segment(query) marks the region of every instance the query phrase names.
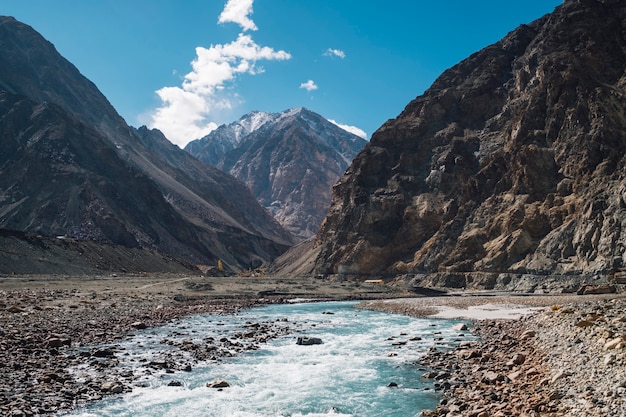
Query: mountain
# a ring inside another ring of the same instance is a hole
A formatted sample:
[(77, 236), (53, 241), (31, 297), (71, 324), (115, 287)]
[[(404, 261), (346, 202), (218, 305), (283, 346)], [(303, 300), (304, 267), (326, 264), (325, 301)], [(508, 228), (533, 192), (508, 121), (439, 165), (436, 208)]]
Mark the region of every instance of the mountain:
[(251, 112), (232, 124), (221, 126), (202, 139), (189, 143), (185, 149), (200, 160), (220, 168), (246, 183), (262, 206), (266, 208), (282, 226), (300, 240), (304, 240), (315, 235), (330, 203), (333, 185), (341, 177), (352, 160), (365, 144), (365, 140), (340, 128), (314, 112), (303, 108), (296, 108), (279, 113)]
[(277, 114), (258, 111), (253, 111), (241, 117), (239, 120), (229, 124), (222, 125), (208, 135), (201, 139), (192, 141), (186, 145), (185, 150), (200, 160), (212, 166), (217, 166), (225, 154), (239, 147), (242, 141), (245, 137), (265, 124), (276, 119)]
[(0, 228), (87, 240), (93, 240), (158, 251), (194, 264), (215, 264), (219, 258), (233, 271), (269, 262), (292, 244), (290, 235), (259, 205), (244, 184), (219, 170), (202, 163), (166, 140), (160, 132), (129, 127), (95, 86), (57, 52), (54, 47), (30, 27), (10, 17), (0, 17), (0, 214)]
[(626, 4), (622, 1), (571, 0), (556, 8), (554, 12), (527, 25), (520, 26), (498, 42), (479, 51), (443, 73), (424, 94), (408, 104), (401, 114), (378, 129), (335, 188), (331, 207), (316, 239), (314, 273), (417, 277), (436, 285), (490, 287), (525, 275), (576, 275), (590, 278), (626, 267)]

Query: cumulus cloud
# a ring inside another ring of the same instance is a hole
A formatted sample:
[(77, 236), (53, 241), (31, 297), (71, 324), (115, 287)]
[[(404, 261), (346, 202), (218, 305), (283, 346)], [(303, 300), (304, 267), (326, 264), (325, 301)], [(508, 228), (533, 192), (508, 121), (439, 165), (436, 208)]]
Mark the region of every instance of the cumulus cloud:
[(346, 58), (344, 57), (346, 56), (344, 51), (337, 49), (328, 48), (324, 53), (323, 55), (326, 56), (334, 57), (338, 57), (342, 59)]
[(317, 90), (318, 88), (318, 87), (313, 80), (308, 80), (307, 82), (303, 83), (301, 83), (299, 88), (304, 89), (305, 89), (310, 92), (310, 91)]
[(353, 126), (341, 124), (332, 119), (328, 119), (329, 121), (339, 127), (348, 132), (367, 140), (367, 136), (366, 132), (359, 128), (355, 126)]
[[(181, 87), (164, 87), (156, 91), (162, 102), (161, 107), (155, 110), (151, 117), (150, 127), (160, 129), (170, 141), (182, 147), (192, 140), (201, 138), (218, 126), (210, 119), (212, 115), (231, 108), (241, 99), (230, 93), (228, 88), (237, 77), (242, 74), (256, 75), (264, 70), (256, 64), (260, 60), (288, 60), (292, 56), (287, 52), (256, 44), (250, 35), (241, 32), (235, 41), (225, 44), (212, 45), (208, 48), (196, 47), (196, 57), (191, 63), (192, 71), (185, 75)], [(220, 21), (236, 21), (246, 30), (245, 21), (238, 18), (252, 12), (252, 0), (229, 0), (220, 16)]]
[(255, 31), (258, 29), (255, 23), (249, 17), (253, 12), (253, 0), (228, 0), (223, 10), (218, 19), (218, 23), (225, 23), (230, 22), (239, 24), (244, 31), (250, 30)]

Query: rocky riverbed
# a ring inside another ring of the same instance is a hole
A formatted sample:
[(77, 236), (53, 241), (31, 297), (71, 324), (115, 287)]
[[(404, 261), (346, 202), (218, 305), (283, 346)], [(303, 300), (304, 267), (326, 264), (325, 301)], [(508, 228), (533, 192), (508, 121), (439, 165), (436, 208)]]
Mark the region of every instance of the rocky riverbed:
[[(174, 305), (155, 304), (149, 300), (102, 296), (96, 293), (86, 297), (76, 295), (70, 290), (42, 291), (27, 291), (2, 292), (0, 343), (0, 414), (15, 416), (51, 415), (109, 395), (129, 391), (138, 376), (118, 368), (120, 352), (117, 343), (130, 332), (176, 319), (186, 315), (212, 312), (235, 313), (238, 309), (251, 307), (255, 302), (242, 300), (230, 301), (183, 301)], [(199, 360), (229, 355), (251, 348), (254, 344), (230, 343), (215, 341), (194, 350), (192, 355)], [(190, 370), (191, 364), (163, 360), (144, 364), (147, 369), (157, 370), (162, 369), (172, 373)], [(81, 365), (86, 366), (91, 377), (79, 382), (69, 370)], [(267, 326), (262, 326), (264, 340), (270, 339), (275, 332)], [(195, 346), (180, 346), (192, 351)], [(76, 302), (64, 302), (69, 299)]]
[[(131, 334), (145, 328), (167, 323), (185, 316), (207, 312), (229, 314), (260, 304), (296, 298), (319, 299), (389, 298), (403, 296), (402, 292), (351, 283), (331, 283), (314, 280), (240, 279), (168, 276), (164, 277), (41, 278), (0, 278), (0, 416), (42, 416), (55, 415), (106, 396), (130, 391), (145, 375), (166, 373), (171, 383), (176, 383), (176, 373), (189, 371), (198, 361), (214, 360), (256, 348), (267, 340), (293, 331), (297, 324), (288, 322), (251, 323), (242, 331), (232, 333), (218, 340), (204, 340), (201, 344), (174, 337), (161, 340), (175, 352), (143, 364), (140, 371), (130, 372), (122, 365), (124, 355), (120, 342)], [(436, 344), (417, 366), (426, 378), (432, 378), (443, 397), (438, 409), (425, 412), (424, 416), (626, 416), (626, 299), (618, 294), (594, 296), (464, 296), (383, 300), (369, 303), (368, 308), (418, 316), (460, 313), (459, 317), (480, 313), (482, 320), (475, 320), (469, 328), (481, 337), (480, 342), (463, 342), (455, 349)], [(507, 320), (485, 318), (484, 313), (498, 311), (523, 311), (522, 318)], [(533, 314), (528, 308), (542, 308)]]
[(130, 391), (147, 374), (167, 373), (175, 384), (175, 373), (188, 371), (198, 362), (219, 359), (253, 349), (273, 338), (292, 331), (294, 324), (289, 322), (251, 323), (244, 330), (213, 340), (194, 343), (177, 337), (167, 338), (160, 342), (172, 352), (157, 360), (146, 362), (140, 374), (132, 372), (123, 366), (124, 352), (120, 350), (120, 341), (134, 332), (195, 314), (210, 313), (233, 314), (242, 309), (267, 303), (284, 302), (288, 299), (354, 299), (399, 296), (392, 289), (355, 283), (334, 283), (315, 280), (290, 280), (270, 278), (219, 278), (173, 275), (91, 277), (27, 276), (0, 277), (0, 399), (0, 416), (43, 416), (54, 415), (109, 395)]
[[(480, 342), (462, 343), (456, 348), (450, 349), (435, 346), (421, 360), (419, 366), (425, 378), (432, 378), (443, 395), (440, 405), (434, 410), (422, 413), (425, 417), (442, 416), (450, 417), (559, 416), (626, 416), (626, 298), (614, 296), (577, 296), (538, 298), (514, 297), (513, 301), (524, 301), (529, 305), (551, 304), (539, 312), (514, 320), (475, 320), (471, 330), (480, 336)], [(417, 315), (434, 312), (425, 309), (430, 302), (405, 302), (391, 303), (398, 310)], [(458, 307), (473, 305), (479, 299), (462, 297), (451, 302)], [(511, 309), (511, 299), (505, 298), (501, 308)]]

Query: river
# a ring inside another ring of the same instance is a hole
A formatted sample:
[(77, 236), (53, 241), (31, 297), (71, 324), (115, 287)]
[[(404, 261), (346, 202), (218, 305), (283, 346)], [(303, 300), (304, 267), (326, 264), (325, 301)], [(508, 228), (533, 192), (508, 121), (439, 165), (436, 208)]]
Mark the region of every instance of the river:
[[(433, 345), (443, 348), (474, 338), (471, 333), (454, 330), (457, 320), (420, 319), (353, 308), (355, 302), (326, 302), (271, 305), (250, 309), (235, 315), (203, 315), (191, 317), (165, 326), (137, 332), (120, 343), (122, 366), (127, 366), (136, 374), (144, 372), (132, 392), (98, 401), (69, 415), (77, 417), (108, 416), (222, 416), (243, 417), (274, 416), (278, 417), (315, 416), (419, 416), (422, 410), (436, 408), (439, 398), (432, 381), (422, 378), (423, 372), (415, 362)], [(145, 372), (145, 364), (168, 353), (164, 340), (186, 339), (199, 344), (208, 337), (218, 338), (245, 330), (250, 323), (277, 323), (290, 332), (261, 345), (256, 349), (228, 358), (196, 363), (190, 372)], [(295, 344), (298, 336), (321, 338), (322, 344), (306, 346)], [(227, 381), (230, 386), (222, 389), (208, 388), (206, 383), (217, 379)], [(172, 380), (181, 386), (170, 386)]]

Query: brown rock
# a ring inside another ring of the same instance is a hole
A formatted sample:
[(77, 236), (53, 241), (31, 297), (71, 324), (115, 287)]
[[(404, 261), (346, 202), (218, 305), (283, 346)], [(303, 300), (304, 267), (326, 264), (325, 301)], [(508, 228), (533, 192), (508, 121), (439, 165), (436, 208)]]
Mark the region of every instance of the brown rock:
[(230, 387), (230, 384), (224, 380), (220, 379), (216, 379), (216, 380), (209, 382), (205, 385), (209, 388), (225, 388)]

